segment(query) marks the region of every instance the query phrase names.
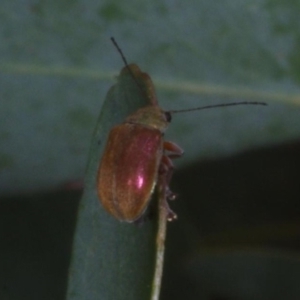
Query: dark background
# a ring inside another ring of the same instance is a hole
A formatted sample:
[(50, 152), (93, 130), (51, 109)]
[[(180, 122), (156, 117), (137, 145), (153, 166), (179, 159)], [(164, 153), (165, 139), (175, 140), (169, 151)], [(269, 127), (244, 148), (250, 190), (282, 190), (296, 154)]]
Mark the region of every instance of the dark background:
[[(300, 210), (300, 188), (298, 175), (300, 166), (300, 141), (292, 141), (285, 144), (272, 147), (253, 150), (230, 157), (212, 161), (199, 161), (191, 166), (176, 171), (171, 186), (179, 198), (170, 204), (179, 216), (178, 221), (168, 224), (164, 277), (161, 299), (207, 299), (211, 300), (264, 299), (300, 299), (300, 262), (296, 255), (299, 250), (300, 224), (299, 220)], [(82, 191), (66, 189), (0, 199), (0, 299), (22, 300), (49, 299), (64, 299), (67, 285), (68, 268), (70, 261), (72, 238), (74, 232), (78, 202)]]

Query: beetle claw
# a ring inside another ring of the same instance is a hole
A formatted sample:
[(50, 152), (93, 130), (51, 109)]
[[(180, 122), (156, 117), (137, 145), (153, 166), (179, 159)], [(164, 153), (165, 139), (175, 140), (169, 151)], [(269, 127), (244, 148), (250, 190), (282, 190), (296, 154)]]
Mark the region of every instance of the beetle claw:
[(168, 212), (167, 219), (169, 222), (173, 221), (177, 219), (177, 214), (176, 214), (169, 208), (168, 207)]
[(169, 188), (168, 188), (166, 192), (166, 198), (171, 201), (173, 201), (177, 198), (177, 194), (172, 192)]

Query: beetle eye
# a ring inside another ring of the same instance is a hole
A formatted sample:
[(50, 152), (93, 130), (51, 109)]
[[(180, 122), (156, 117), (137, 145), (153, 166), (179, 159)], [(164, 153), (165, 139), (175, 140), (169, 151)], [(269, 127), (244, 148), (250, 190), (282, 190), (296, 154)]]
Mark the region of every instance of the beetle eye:
[(165, 116), (168, 123), (169, 122), (170, 123), (172, 119), (172, 116), (170, 112), (165, 112)]

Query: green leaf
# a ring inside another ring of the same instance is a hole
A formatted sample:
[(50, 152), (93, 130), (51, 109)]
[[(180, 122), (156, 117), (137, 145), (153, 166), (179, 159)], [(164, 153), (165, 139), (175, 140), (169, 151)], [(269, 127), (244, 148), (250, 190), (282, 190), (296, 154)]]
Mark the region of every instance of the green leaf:
[(93, 139), (91, 148), (85, 183), (85, 191), (80, 205), (71, 270), (70, 271), (68, 299), (113, 299), (117, 300), (150, 299), (151, 288), (154, 272), (156, 222), (149, 221), (139, 226), (132, 224), (120, 222), (106, 212), (100, 207), (96, 191), (96, 176), (100, 159), (104, 150), (108, 133), (113, 126), (122, 122), (130, 113), (134, 112), (139, 108), (149, 104), (148, 99), (141, 90), (148, 87), (137, 66), (130, 66), (139, 85), (134, 81), (131, 75), (125, 67), (119, 77), (117, 83), (109, 91), (102, 108)]

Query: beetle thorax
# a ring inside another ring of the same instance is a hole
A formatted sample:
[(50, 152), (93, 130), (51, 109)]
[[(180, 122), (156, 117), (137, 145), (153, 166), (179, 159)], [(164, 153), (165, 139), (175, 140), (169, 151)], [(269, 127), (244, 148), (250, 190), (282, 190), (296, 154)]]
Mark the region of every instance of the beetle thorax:
[(168, 124), (164, 111), (163, 111), (157, 106), (146, 106), (138, 110), (126, 118), (125, 122), (130, 123), (144, 125), (148, 127), (156, 128), (162, 132), (164, 132), (168, 126)]

